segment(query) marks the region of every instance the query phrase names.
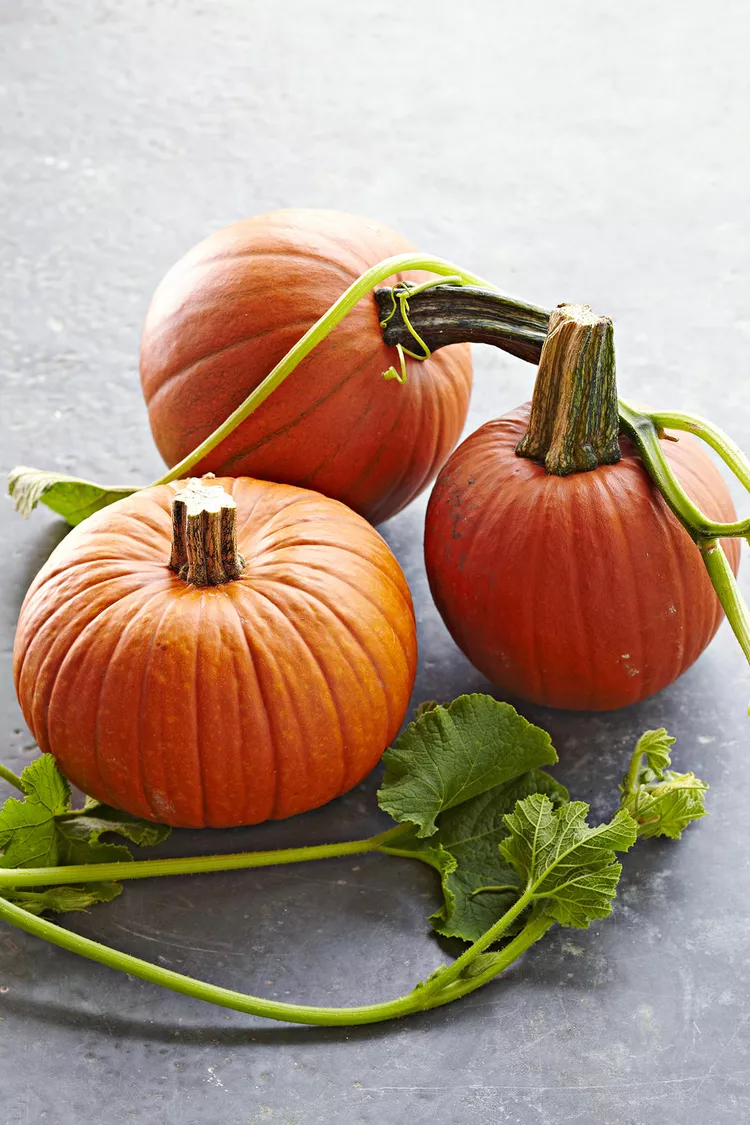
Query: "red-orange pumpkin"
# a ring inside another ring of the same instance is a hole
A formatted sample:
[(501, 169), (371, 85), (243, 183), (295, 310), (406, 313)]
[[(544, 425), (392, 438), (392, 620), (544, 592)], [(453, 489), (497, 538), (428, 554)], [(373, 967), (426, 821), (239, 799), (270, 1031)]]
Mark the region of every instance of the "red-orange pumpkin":
[(399, 565), (382, 538), (366, 521), (339, 503), (311, 491), (249, 479), (210, 481), (230, 492), (235, 500), (239, 550), (245, 564), (239, 577), (215, 586), (191, 586), (169, 568), (174, 486), (157, 486), (114, 504), (77, 527), (53, 553), (28, 592), (20, 614), (14, 650), (15, 683), (25, 719), (42, 749), (53, 753), (65, 774), (86, 793), (136, 815), (178, 826), (232, 826), (285, 817), (319, 806), (356, 785), (374, 766), (399, 729), (409, 701), (416, 668), (415, 624), (409, 589)]
[[(507, 694), (548, 706), (576, 710), (609, 710), (642, 700), (672, 682), (697, 659), (717, 630), (723, 614), (697, 548), (653, 485), (631, 442), (621, 437), (622, 461), (566, 476), (551, 476), (543, 465), (516, 455), (516, 447), (528, 428), (529, 405), (481, 427), (459, 446), (440, 472), (428, 504), (424, 555), (432, 594), (449, 631), (470, 662)], [(718, 471), (694, 439), (680, 434), (679, 442), (663, 441), (663, 451), (686, 491), (709, 518), (726, 522), (736, 519), (731, 498)], [(739, 566), (739, 541), (733, 538), (724, 544), (732, 569)]]
[[(168, 466), (176, 464), (222, 423), (306, 331), (362, 272), (388, 256), (415, 250), (413, 246), (389, 228), (349, 215), (326, 210), (287, 210), (266, 214), (228, 227), (206, 238), (170, 270), (156, 290), (147, 316), (141, 346), (141, 377), (154, 439)], [(376, 524), (399, 511), (427, 486), (458, 440), (466, 417), (471, 386), (471, 362), (468, 344), (448, 346), (426, 361), (407, 360), (408, 377), (405, 385), (380, 377), (398, 358), (382, 341), (375, 301), (365, 298), (264, 403), (193, 471), (252, 476), (313, 488), (344, 502)]]

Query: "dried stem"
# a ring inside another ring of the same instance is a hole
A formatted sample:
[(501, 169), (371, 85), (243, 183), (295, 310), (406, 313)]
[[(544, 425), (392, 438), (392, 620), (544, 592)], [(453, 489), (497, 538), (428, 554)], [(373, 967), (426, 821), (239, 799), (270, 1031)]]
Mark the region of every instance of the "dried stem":
[(543, 462), (549, 473), (561, 476), (594, 469), (599, 465), (616, 463), (620, 458), (618, 437), (619, 426), (612, 323), (609, 318), (594, 315), (589, 306), (561, 304), (552, 312), (539, 366), (527, 432), (517, 447), (518, 455)]
[(201, 480), (193, 478), (175, 495), (172, 505), (173, 540), (169, 567), (187, 583), (197, 586), (211, 586), (223, 584), (238, 578), (246, 563), (237, 550), (236, 519), (236, 506), (233, 498), (219, 486), (208, 486)]

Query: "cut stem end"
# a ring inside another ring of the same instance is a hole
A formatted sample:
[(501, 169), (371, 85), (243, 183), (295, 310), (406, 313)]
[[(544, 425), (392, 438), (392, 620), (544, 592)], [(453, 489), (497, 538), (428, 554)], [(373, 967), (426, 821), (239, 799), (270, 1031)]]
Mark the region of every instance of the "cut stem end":
[(197, 586), (215, 586), (237, 579), (245, 566), (245, 561), (237, 551), (236, 506), (232, 497), (220, 487), (207, 485), (201, 480), (193, 478), (174, 496), (172, 504), (172, 551), (168, 566), (186, 583)]
[(588, 306), (561, 304), (551, 314), (546, 338), (542, 350), (527, 432), (515, 450), (518, 455), (542, 462), (549, 473), (560, 476), (592, 470), (600, 465), (616, 463), (620, 458), (618, 408), (612, 322), (608, 317), (596, 316)]

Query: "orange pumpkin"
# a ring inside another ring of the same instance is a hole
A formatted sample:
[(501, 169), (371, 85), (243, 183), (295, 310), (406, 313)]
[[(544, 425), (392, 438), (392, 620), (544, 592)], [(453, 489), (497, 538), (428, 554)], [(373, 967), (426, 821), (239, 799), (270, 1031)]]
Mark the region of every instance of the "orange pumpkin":
[(63, 772), (86, 793), (133, 814), (177, 826), (234, 826), (285, 817), (319, 806), (353, 787), (373, 768), (399, 728), (408, 705), (416, 668), (415, 622), (409, 589), (398, 563), (377, 531), (345, 506), (308, 490), (244, 478), (211, 481), (175, 492), (178, 485), (153, 487), (106, 508), (75, 529), (56, 549), (31, 586), (21, 610), (14, 650), (15, 683), (25, 718), (41, 748), (54, 754)]
[[(326, 210), (287, 210), (266, 214), (222, 229), (200, 243), (170, 270), (156, 290), (147, 316), (141, 346), (141, 378), (154, 439), (168, 466), (175, 465), (221, 424), (307, 330), (360, 274), (388, 256), (415, 250), (413, 246), (389, 228), (349, 215)], [(195, 472), (253, 476), (313, 488), (341, 501), (376, 523), (403, 509), (432, 479), (458, 440), (467, 414), (472, 374), (469, 345), (454, 344), (424, 362), (408, 359), (406, 384), (383, 380), (382, 374), (394, 363), (395, 351), (383, 343), (375, 301), (366, 297), (269, 398), (198, 466)]]
[[(566, 375), (565, 330), (576, 327), (575, 315), (554, 311), (534, 398), (539, 431), (544, 429), (544, 414), (564, 420), (554, 442), (581, 457), (576, 466), (550, 470), (538, 459), (539, 448), (523, 451), (534, 428), (529, 404), (480, 428), (458, 447), (439, 474), (427, 508), (424, 557), (433, 598), (453, 638), (472, 663), (507, 694), (547, 706), (575, 710), (609, 710), (640, 701), (671, 683), (698, 658), (717, 630), (723, 615), (697, 547), (653, 484), (631, 441), (617, 437), (617, 405), (613, 358), (607, 360), (609, 381), (594, 409), (581, 395), (583, 421), (553, 399)], [(719, 472), (694, 439), (681, 434), (678, 441), (661, 442), (667, 461), (692, 499), (713, 521), (730, 522), (736, 518), (730, 494)], [(607, 414), (612, 445), (596, 466), (597, 440), (580, 442), (581, 425), (598, 427)], [(579, 314), (584, 330), (583, 342), (572, 341), (586, 357), (591, 327), (603, 329), (604, 349), (611, 322)], [(723, 543), (734, 573), (739, 565), (739, 539)], [(551, 352), (559, 344), (563, 360), (553, 371)], [(574, 374), (570, 387), (579, 394), (585, 381)]]

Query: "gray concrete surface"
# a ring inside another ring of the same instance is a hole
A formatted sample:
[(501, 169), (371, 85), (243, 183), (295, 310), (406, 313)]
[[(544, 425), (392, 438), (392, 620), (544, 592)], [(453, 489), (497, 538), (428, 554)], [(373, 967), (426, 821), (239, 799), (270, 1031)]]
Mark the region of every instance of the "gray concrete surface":
[[(2, 468), (22, 461), (114, 481), (151, 479), (160, 471), (137, 381), (138, 334), (152, 289), (173, 260), (211, 229), (278, 205), (323, 205), (369, 214), (400, 229), (424, 249), (450, 258), (539, 304), (582, 300), (615, 317), (623, 396), (706, 413), (750, 448), (748, 67), (750, 15), (741, 3), (517, 4), (498, 2), (310, 3), (0, 0), (0, 361)], [(678, 760), (711, 782), (711, 816), (678, 844), (651, 842), (629, 857), (614, 916), (584, 933), (554, 932), (506, 978), (464, 1003), (398, 1024), (342, 1032), (271, 1025), (168, 994), (7, 930), (0, 931), (0, 1118), (9, 1125), (252, 1125), (256, 1123), (418, 1125), (647, 1125), (737, 1125), (750, 1111), (750, 852), (747, 839), (749, 674), (726, 626), (700, 662), (676, 685), (642, 706), (608, 716), (572, 716), (524, 708), (552, 732), (563, 760), (557, 774), (581, 797), (606, 813), (630, 746), (644, 727), (666, 725), (678, 738)], [(430, 871), (368, 857), (352, 862), (129, 886), (120, 901), (66, 921), (81, 932), (230, 986), (285, 998), (340, 1003), (386, 998), (406, 989), (444, 957), (423, 921), (435, 899)], [(15, 619), (26, 586), (65, 528), (46, 510), (23, 523), (2, 505), (0, 759), (19, 768), (35, 753), (12, 692), (10, 656)], [(424, 498), (384, 528), (418, 599), (422, 659), (415, 701), (487, 687), (452, 645), (429, 599), (420, 557)], [(229, 833), (179, 833), (168, 843), (174, 854), (350, 838), (375, 829), (374, 777), (345, 799), (292, 822)], [(497, 353), (479, 350), (470, 428), (528, 397), (531, 369)]]

